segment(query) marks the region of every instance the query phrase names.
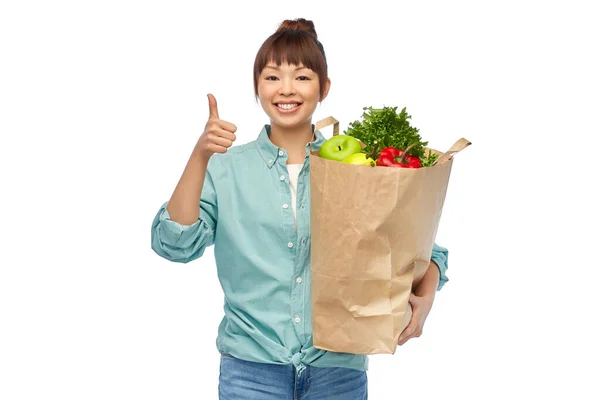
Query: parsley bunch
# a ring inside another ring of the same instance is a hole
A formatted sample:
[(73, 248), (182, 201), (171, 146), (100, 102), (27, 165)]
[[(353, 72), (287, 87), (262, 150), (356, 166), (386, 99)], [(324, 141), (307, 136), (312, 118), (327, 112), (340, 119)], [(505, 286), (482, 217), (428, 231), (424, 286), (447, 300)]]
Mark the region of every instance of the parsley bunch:
[[(423, 167), (430, 166), (438, 157), (438, 155), (429, 151), (425, 154), (428, 142), (422, 140), (418, 129), (410, 125), (409, 120), (411, 116), (407, 114), (405, 106), (399, 114), (396, 107), (384, 107), (379, 109), (375, 109), (371, 107), (363, 107), (362, 121), (355, 121), (349, 124), (348, 129), (343, 133), (354, 137), (366, 145), (364, 151), (368, 154), (373, 152), (374, 144), (377, 143), (377, 149), (380, 150), (387, 147), (392, 147), (403, 150), (412, 144), (416, 144), (407, 152), (411, 155), (420, 158)], [(374, 156), (378, 158), (378, 153)]]

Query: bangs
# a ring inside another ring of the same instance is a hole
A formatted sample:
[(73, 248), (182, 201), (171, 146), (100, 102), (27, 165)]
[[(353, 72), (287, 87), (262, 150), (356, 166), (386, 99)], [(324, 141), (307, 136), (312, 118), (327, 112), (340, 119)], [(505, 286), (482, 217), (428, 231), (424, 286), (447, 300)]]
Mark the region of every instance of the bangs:
[(320, 49), (312, 38), (300, 31), (289, 31), (275, 39), (265, 50), (257, 60), (261, 71), (268, 63), (272, 62), (279, 66), (283, 63), (286, 63), (298, 66), (302, 65), (316, 72), (322, 67), (320, 67), (325, 61)]

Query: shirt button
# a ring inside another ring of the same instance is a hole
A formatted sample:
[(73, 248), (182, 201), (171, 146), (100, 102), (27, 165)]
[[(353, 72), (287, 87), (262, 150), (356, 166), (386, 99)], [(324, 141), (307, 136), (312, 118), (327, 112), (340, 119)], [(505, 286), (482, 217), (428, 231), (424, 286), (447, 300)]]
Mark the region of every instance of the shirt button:
[(301, 209), (304, 209), (305, 207), (303, 203), (301, 206)]
[(296, 281), (298, 284), (302, 283), (302, 278), (301, 277), (297, 277)]
[(288, 242), (288, 247), (291, 248), (293, 247), (293, 243), (292, 242)]
[(301, 321), (300, 317), (296, 316), (294, 320), (297, 324), (298, 323)]
[(301, 241), (302, 244), (305, 244), (306, 240), (305, 238), (302, 238)]
[(279, 181), (284, 181), (285, 180), (285, 176), (283, 175), (281, 175), (279, 179), (281, 180)]
[(287, 209), (288, 208), (288, 204), (284, 204), (283, 203), (282, 208)]
[(272, 164), (273, 160), (268, 160), (268, 164)]
[(283, 156), (284, 154), (284, 153), (281, 149), (278, 154), (280, 155), (278, 156)]

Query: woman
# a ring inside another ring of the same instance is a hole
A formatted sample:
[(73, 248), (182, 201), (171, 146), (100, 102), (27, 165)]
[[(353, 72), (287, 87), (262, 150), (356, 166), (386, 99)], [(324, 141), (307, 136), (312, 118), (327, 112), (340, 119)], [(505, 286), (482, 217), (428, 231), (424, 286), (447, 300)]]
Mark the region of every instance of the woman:
[[(215, 98), (208, 94), (209, 120), (195, 147), (171, 198), (159, 210), (152, 224), (152, 247), (158, 255), (176, 262), (189, 262), (201, 256), (208, 245), (213, 245), (218, 274), (225, 296), (224, 317), (218, 329), (217, 347), (221, 354), (219, 393), (220, 399), (339, 399), (350, 400), (367, 398), (367, 356), (323, 351), (313, 347), (311, 331), (310, 273), (309, 257), (310, 241), (309, 156), (310, 144), (317, 150), (326, 139), (312, 124), (312, 116), (319, 102), (325, 99), (330, 88), (325, 53), (310, 20), (285, 20), (275, 33), (267, 39), (259, 50), (254, 65), (254, 92), (270, 120), (253, 142), (234, 147), (236, 126), (220, 119)], [(410, 324), (400, 337), (399, 344), (419, 335), (432, 303), (436, 291), (446, 280), (447, 250), (435, 245), (430, 266), (422, 282), (411, 297), (414, 314)]]

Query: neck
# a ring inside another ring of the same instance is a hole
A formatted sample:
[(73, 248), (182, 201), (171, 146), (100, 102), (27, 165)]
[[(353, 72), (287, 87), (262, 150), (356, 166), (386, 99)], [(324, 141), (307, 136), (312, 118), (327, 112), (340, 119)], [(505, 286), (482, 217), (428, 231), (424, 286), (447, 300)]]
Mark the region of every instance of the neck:
[(296, 127), (291, 128), (287, 128), (271, 123), (271, 130), (270, 139), (273, 144), (281, 148), (285, 149), (288, 155), (288, 164), (302, 164), (306, 156), (306, 144), (314, 140), (314, 134), (312, 130), (312, 125), (310, 120), (305, 123)]

